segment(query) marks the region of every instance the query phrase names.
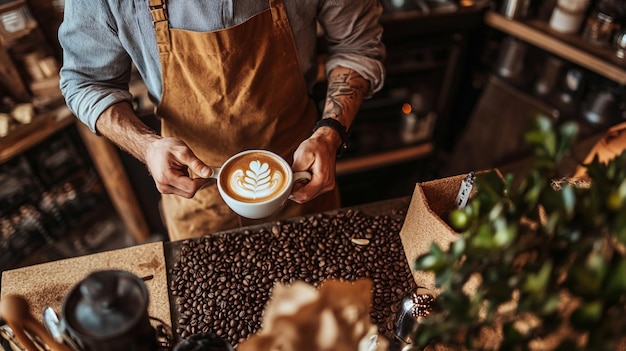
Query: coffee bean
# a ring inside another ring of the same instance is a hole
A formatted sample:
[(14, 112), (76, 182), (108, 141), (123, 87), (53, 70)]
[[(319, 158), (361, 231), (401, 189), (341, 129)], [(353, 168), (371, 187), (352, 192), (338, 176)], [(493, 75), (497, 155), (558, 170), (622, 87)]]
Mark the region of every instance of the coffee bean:
[[(266, 227), (227, 232), (181, 242), (179, 259), (170, 268), (170, 288), (178, 314), (173, 318), (175, 330), (179, 338), (187, 338), (194, 334), (212, 332), (225, 338), (234, 346), (258, 331), (261, 327), (263, 312), (275, 283), (291, 284), (299, 280), (317, 286), (326, 279), (337, 279), (351, 281), (361, 278), (370, 278), (373, 283), (372, 320), (378, 327), (381, 334), (388, 335), (393, 326), (389, 322), (390, 318), (397, 310), (397, 305), (405, 295), (416, 289), (402, 246), (399, 235), (404, 219), (405, 209), (393, 209), (390, 215), (371, 216), (349, 208), (334, 215), (322, 214), (307, 216), (294, 220), (277, 221)], [(350, 241), (353, 237), (370, 240), (368, 245), (359, 246)]]

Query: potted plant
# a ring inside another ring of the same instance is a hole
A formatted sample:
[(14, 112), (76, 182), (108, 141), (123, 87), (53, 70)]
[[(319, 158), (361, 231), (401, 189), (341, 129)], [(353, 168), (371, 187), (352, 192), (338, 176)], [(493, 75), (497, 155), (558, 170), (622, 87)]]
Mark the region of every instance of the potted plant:
[[(475, 182), (476, 192), (465, 208), (454, 211), (459, 236), (447, 247), (440, 247), (435, 244), (415, 261), (415, 269), (434, 273), (436, 286), (441, 290), (436, 297), (437, 308), (427, 317), (422, 319), (414, 338), (417, 348), (442, 346), (456, 350), (617, 350), (626, 344), (626, 152), (604, 164), (596, 159), (586, 166), (588, 178), (582, 180), (559, 178), (557, 167), (576, 141), (578, 126), (574, 121), (556, 125), (547, 117), (537, 115), (524, 138), (533, 149), (534, 165), (518, 179), (509, 174), (501, 178), (491, 173), (478, 175)], [(462, 288), (472, 280), (477, 282), (469, 294)]]

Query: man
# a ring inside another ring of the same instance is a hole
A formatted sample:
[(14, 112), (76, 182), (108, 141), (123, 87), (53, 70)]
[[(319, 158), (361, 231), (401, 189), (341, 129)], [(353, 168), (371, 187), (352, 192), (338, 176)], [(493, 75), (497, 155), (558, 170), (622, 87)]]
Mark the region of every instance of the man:
[[(378, 22), (382, 8), (377, 0), (236, 0), (232, 1), (170, 0), (66, 0), (64, 20), (59, 31), (59, 39), (64, 51), (60, 85), (69, 108), (94, 131), (106, 137), (146, 165), (163, 197), (163, 210), (170, 240), (177, 240), (249, 224), (226, 207), (213, 184), (206, 185), (210, 172), (207, 165), (220, 166), (229, 156), (246, 149), (268, 149), (281, 155), (291, 163), (294, 171), (307, 170), (312, 173), (311, 182), (293, 191), (293, 203), (288, 204), (275, 218), (284, 218), (339, 207), (338, 193), (335, 184), (335, 157), (345, 140), (344, 130), (351, 125), (362, 100), (380, 89), (384, 80), (382, 30)], [(156, 114), (162, 120), (161, 135), (148, 128), (133, 112), (127, 87), (132, 63), (136, 66), (157, 106)], [(328, 93), (320, 124), (317, 110), (310, 94), (317, 75), (316, 41), (318, 21), (325, 33), (330, 48), (326, 66)]]

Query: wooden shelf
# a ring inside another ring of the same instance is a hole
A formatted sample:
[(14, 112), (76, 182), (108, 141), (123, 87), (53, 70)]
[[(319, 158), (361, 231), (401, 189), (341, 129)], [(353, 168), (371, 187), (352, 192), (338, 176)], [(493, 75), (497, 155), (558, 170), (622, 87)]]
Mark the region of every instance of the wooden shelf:
[(495, 12), (490, 11), (485, 14), (485, 22), (488, 26), (518, 38), (528, 43), (587, 69), (622, 85), (626, 85), (626, 60), (620, 60), (614, 55), (612, 50), (593, 46), (585, 41), (579, 35), (569, 35), (552, 30), (547, 23), (536, 20), (523, 21), (511, 20)]
[(35, 117), (30, 124), (22, 125), (13, 131), (8, 135), (0, 139), (0, 164), (16, 156), (41, 142), (52, 135), (61, 130), (74, 123), (74, 117), (67, 107), (63, 106), (62, 107)]
[(27, 21), (22, 29), (12, 32), (6, 32), (0, 27), (0, 46), (6, 46), (17, 40), (29, 35), (32, 31), (38, 27), (37, 21), (33, 19), (28, 6), (29, 6), (26, 0), (14, 0), (7, 3), (0, 5), (0, 13), (5, 13), (11, 11), (16, 11), (21, 10), (24, 17), (20, 18)]
[(340, 160), (337, 162), (336, 169), (336, 174), (340, 176), (363, 171), (395, 164), (418, 159), (426, 156), (432, 153), (435, 146), (430, 142), (420, 144), (406, 147), (401, 149), (364, 156)]
[[(76, 123), (81, 138), (87, 149), (104, 185), (108, 195), (130, 234), (137, 243), (141, 243), (148, 239), (150, 234), (148, 226), (131, 185), (125, 172), (116, 148), (105, 139), (94, 134), (83, 123)], [(14, 157), (39, 144), (57, 132), (75, 123), (75, 118), (69, 109), (64, 105), (52, 111), (35, 117), (31, 123), (19, 127), (4, 138), (0, 138), (0, 164), (9, 160)]]

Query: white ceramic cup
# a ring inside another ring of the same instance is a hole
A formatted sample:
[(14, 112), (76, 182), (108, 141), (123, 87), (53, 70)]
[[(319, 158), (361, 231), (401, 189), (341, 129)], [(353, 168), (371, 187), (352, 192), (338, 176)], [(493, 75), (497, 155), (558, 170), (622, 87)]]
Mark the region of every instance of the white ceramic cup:
[(252, 219), (259, 219), (269, 217), (283, 207), (285, 203), (289, 198), (294, 184), (299, 181), (307, 181), (311, 179), (311, 173), (307, 171), (293, 172), (289, 164), (280, 156), (268, 150), (247, 150), (231, 156), (221, 167), (211, 167), (213, 173), (210, 178), (216, 179), (219, 193), (227, 205), (240, 216)]

